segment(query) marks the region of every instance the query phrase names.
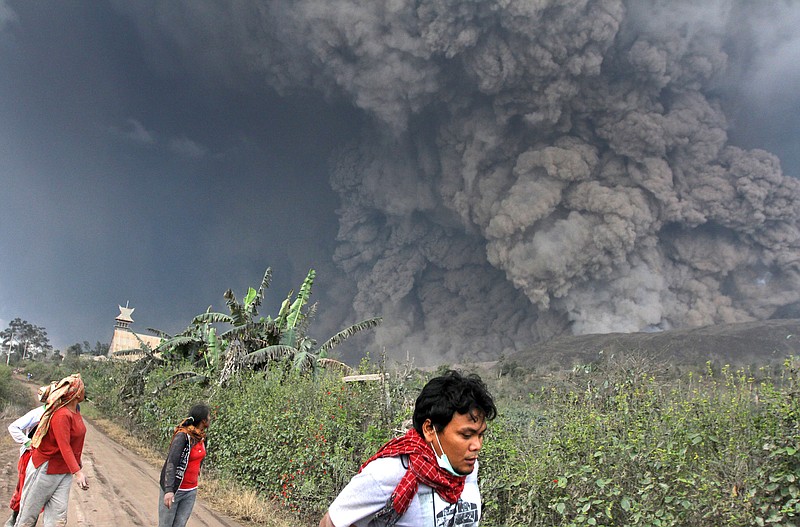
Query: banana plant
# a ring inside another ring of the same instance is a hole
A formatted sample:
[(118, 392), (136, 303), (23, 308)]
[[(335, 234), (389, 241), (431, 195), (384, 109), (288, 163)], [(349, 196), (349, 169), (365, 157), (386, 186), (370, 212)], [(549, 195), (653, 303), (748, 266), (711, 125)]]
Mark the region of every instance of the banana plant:
[(272, 276), (272, 268), (267, 268), (258, 290), (250, 287), (240, 303), (230, 288), (223, 294), (230, 313), (211, 312), (209, 308), (206, 313), (194, 317), (192, 324), (228, 324), (232, 327), (216, 336), (221, 340), (226, 341), (239, 340), (243, 342), (247, 342), (258, 339), (274, 339), (278, 332), (274, 321), (269, 317), (258, 317), (258, 309), (271, 282)]
[(132, 333), (139, 342), (140, 347), (136, 349), (121, 350), (113, 354), (117, 356), (143, 355), (132, 364), (120, 389), (120, 398), (131, 414), (139, 406), (143, 397), (145, 384), (148, 374), (157, 368), (165, 364), (165, 362), (160, 356), (156, 354), (155, 350), (141, 339), (136, 333)]
[(173, 361), (188, 360), (195, 364), (204, 363), (207, 369), (213, 369), (220, 353), (220, 345), (216, 337), (216, 330), (208, 323), (193, 323), (182, 332), (174, 336), (158, 329), (148, 328), (148, 330), (161, 338), (162, 342), (153, 350), (158, 353), (167, 361)]
[(243, 363), (253, 367), (258, 367), (272, 361), (281, 360), (290, 360), (295, 370), (304, 372), (308, 371), (315, 372), (322, 360), (326, 359), (329, 351), (360, 331), (377, 327), (382, 321), (382, 317), (375, 317), (352, 325), (338, 332), (325, 341), (321, 346), (316, 347), (317, 341), (305, 335), (300, 335), (293, 345), (282, 344), (267, 346), (248, 354), (243, 357)]
[[(212, 312), (210, 307), (203, 313), (194, 317), (190, 325), (183, 333), (173, 336), (152, 329), (165, 340), (156, 348), (166, 357), (186, 358), (191, 355), (197, 365), (204, 359), (205, 373), (183, 372), (168, 379), (160, 389), (171, 387), (180, 382), (193, 381), (207, 381), (211, 374), (217, 375), (219, 384), (223, 385), (235, 378), (242, 367), (258, 369), (274, 362), (285, 362), (298, 371), (314, 371), (327, 360), (327, 352), (357, 332), (376, 327), (381, 321), (380, 317), (372, 318), (351, 326), (333, 335), (320, 346), (307, 333), (310, 322), (316, 314), (317, 304), (309, 304), (316, 273), (314, 269), (310, 269), (296, 295), (291, 290), (284, 300), (275, 318), (259, 316), (258, 310), (272, 279), (272, 269), (267, 267), (258, 290), (250, 286), (240, 303), (230, 288), (223, 294), (229, 313)], [(227, 329), (216, 329), (217, 324), (230, 325)]]
[(276, 331), (280, 336), (279, 343), (286, 346), (294, 346), (299, 336), (298, 331), (301, 327), (305, 327), (304, 323), (311, 318), (316, 309), (313, 304), (304, 314), (303, 309), (308, 302), (312, 293), (312, 288), (316, 273), (314, 269), (310, 269), (307, 274), (294, 301), (292, 302), (293, 291), (292, 290), (283, 302), (275, 322)]

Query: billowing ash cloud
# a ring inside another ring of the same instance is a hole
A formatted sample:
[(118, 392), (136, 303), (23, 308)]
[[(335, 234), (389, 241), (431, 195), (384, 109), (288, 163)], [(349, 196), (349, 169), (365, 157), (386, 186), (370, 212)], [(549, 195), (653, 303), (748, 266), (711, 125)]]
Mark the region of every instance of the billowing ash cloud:
[(427, 352), (450, 357), (491, 358), (557, 334), (651, 330), (768, 318), (780, 307), (800, 301), (799, 181), (783, 175), (777, 158), (766, 151), (741, 149), (728, 143), (728, 119), (723, 111), (729, 84), (759, 59), (732, 35), (761, 41), (767, 20), (797, 20), (798, 7), (787, 3), (711, 2), (586, 0), (495, 1), (423, 0), (237, 2), (234, 8), (202, 7), (194, 0), (183, 8), (119, 4), (152, 30), (153, 21), (205, 69), (216, 63), (222, 74), (241, 66), (260, 72), (268, 85), (281, 92), (313, 88), (328, 97), (345, 98), (369, 116), (361, 141), (336, 156), (331, 182), (341, 197), (339, 243), (334, 259), (358, 285), (354, 305), (357, 316), (385, 316), (377, 341), (398, 356)]

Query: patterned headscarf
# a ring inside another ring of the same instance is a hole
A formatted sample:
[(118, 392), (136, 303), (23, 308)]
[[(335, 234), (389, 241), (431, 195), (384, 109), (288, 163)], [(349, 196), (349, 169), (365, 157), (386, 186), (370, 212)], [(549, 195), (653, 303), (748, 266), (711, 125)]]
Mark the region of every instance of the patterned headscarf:
[(201, 441), (205, 439), (206, 435), (205, 430), (198, 429), (194, 422), (194, 418), (190, 416), (186, 418), (174, 429), (173, 438), (179, 433), (186, 433), (196, 441)]
[(37, 390), (37, 395), (39, 402), (46, 403), (49, 396), (58, 383), (55, 381), (51, 381), (50, 384), (42, 386)]
[(55, 411), (67, 405), (81, 393), (84, 391), (84, 383), (79, 373), (76, 373), (64, 378), (60, 381), (51, 389), (46, 401), (45, 411), (40, 421), (36, 431), (31, 441), (32, 447), (37, 448), (40, 446), (42, 438), (46, 435), (49, 430), (50, 421), (52, 416)]

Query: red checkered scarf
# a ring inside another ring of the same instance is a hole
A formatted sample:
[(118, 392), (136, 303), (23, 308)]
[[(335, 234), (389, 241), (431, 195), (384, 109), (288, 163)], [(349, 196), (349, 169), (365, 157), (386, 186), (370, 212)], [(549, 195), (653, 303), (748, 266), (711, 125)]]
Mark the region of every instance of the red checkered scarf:
[(43, 438), (49, 430), (51, 417), (55, 411), (67, 405), (80, 393), (84, 390), (84, 383), (79, 373), (77, 373), (64, 378), (60, 381), (51, 389), (46, 401), (45, 411), (37, 427), (37, 429), (31, 441), (31, 445), (35, 448), (39, 447)]
[(376, 517), (387, 518), (394, 518), (388, 525), (393, 525), (406, 510), (417, 492), (420, 483), (427, 485), (436, 491), (442, 499), (449, 503), (457, 503), (465, 485), (465, 476), (453, 476), (438, 465), (432, 448), (415, 429), (411, 429), (404, 436), (391, 440), (378, 450), (376, 454), (363, 464), (359, 472), (375, 459), (387, 457), (408, 456), (409, 466), (405, 474), (393, 492), (384, 508)]

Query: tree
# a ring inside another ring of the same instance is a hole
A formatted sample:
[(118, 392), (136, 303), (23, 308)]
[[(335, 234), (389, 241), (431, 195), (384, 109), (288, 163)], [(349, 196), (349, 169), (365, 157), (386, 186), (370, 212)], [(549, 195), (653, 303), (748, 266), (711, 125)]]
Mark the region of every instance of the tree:
[[(309, 304), (316, 272), (310, 269), (297, 294), (292, 289), (283, 302), (276, 317), (260, 316), (258, 311), (272, 278), (272, 268), (267, 268), (258, 289), (249, 287), (241, 303), (231, 289), (225, 290), (224, 297), (229, 313), (212, 312), (210, 307), (205, 313), (195, 316), (188, 328), (179, 335), (170, 336), (156, 330), (151, 330), (162, 336), (163, 341), (154, 351), (167, 360), (190, 360), (197, 366), (204, 366), (204, 373), (184, 372), (169, 380), (170, 384), (179, 380), (203, 378), (207, 380), (216, 374), (218, 385), (224, 385), (238, 374), (241, 368), (261, 369), (271, 362), (286, 362), (299, 371), (313, 371), (327, 360), (328, 351), (359, 331), (376, 327), (381, 321), (380, 317), (369, 319), (346, 328), (328, 339), (320, 346), (307, 333), (308, 327), (316, 312), (317, 304)], [(224, 325), (217, 332), (213, 325)]]
[(232, 290), (228, 289), (223, 295), (230, 314), (211, 312), (209, 308), (206, 313), (198, 315), (193, 319), (192, 324), (196, 325), (220, 323), (228, 324), (233, 326), (217, 336), (220, 338), (229, 341), (237, 340), (248, 343), (260, 340), (266, 340), (276, 344), (280, 333), (278, 325), (269, 317), (258, 317), (258, 309), (271, 282), (272, 270), (268, 267), (265, 272), (258, 290), (250, 287), (240, 304)]
[[(271, 282), (272, 271), (269, 266), (265, 272), (258, 290), (250, 287), (240, 303), (231, 289), (226, 290), (223, 296), (230, 314), (211, 312), (210, 308), (204, 313), (195, 317), (192, 322), (193, 326), (207, 326), (211, 324), (228, 324), (232, 326), (218, 335), (214, 332), (209, 332), (209, 342), (207, 348), (213, 351), (213, 360), (208, 364), (213, 372), (219, 370), (218, 384), (224, 385), (233, 377), (237, 375), (242, 364), (241, 357), (268, 345), (277, 344), (280, 340), (280, 330), (278, 324), (270, 317), (259, 317), (258, 309)], [(224, 352), (224, 365), (221, 361)]]
[(120, 391), (120, 397), (124, 404), (128, 407), (130, 412), (134, 412), (137, 407), (141, 404), (144, 394), (144, 389), (147, 377), (149, 373), (158, 367), (163, 366), (165, 362), (148, 344), (141, 340), (137, 334), (133, 334), (139, 342), (140, 347), (135, 349), (123, 350), (114, 353), (118, 356), (134, 354), (144, 354), (133, 363), (127, 374)]
[(65, 356), (72, 356), (76, 357), (83, 353), (83, 346), (77, 342), (76, 344), (70, 345), (65, 351)]
[(108, 355), (110, 344), (108, 343), (101, 343), (100, 341), (96, 341), (94, 346), (90, 348), (88, 341), (84, 341), (84, 353), (86, 353), (95, 356), (104, 356)]
[(84, 341), (81, 343), (76, 343), (69, 346), (65, 351), (65, 355), (76, 357), (81, 355), (104, 356), (108, 354), (109, 344), (105, 344), (97, 341), (93, 347), (88, 341)]
[(327, 351), (359, 331), (377, 326), (382, 320), (378, 317), (355, 324), (339, 332), (317, 349), (317, 341), (307, 335), (307, 329), (316, 312), (316, 303), (306, 307), (311, 297), (313, 283), (316, 277), (316, 271), (310, 269), (294, 300), (292, 300), (293, 290), (285, 299), (273, 324), (271, 339), (263, 339), (264, 346), (248, 353), (242, 357), (242, 362), (252, 367), (259, 367), (269, 362), (280, 360), (289, 360), (298, 371), (316, 370), (320, 360), (327, 357)]
[(18, 317), (12, 320), (7, 328), (0, 333), (0, 338), (6, 357), (6, 363), (8, 363), (12, 354), (17, 356), (21, 359), (30, 358), (35, 359), (41, 355), (45, 356), (53, 350), (44, 328), (32, 324)]

